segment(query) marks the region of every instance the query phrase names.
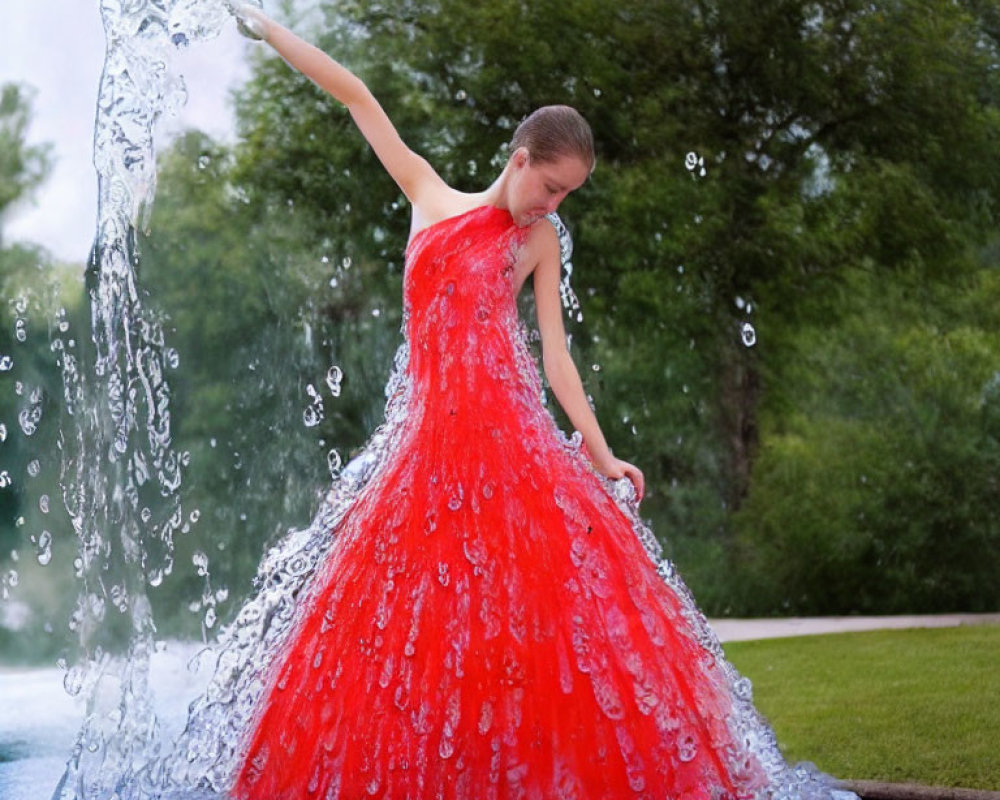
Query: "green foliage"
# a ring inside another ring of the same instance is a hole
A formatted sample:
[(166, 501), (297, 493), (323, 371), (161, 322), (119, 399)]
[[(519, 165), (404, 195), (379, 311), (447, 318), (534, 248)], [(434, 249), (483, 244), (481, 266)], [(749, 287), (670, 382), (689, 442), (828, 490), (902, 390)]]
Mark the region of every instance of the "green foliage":
[(749, 501), (735, 517), (739, 548), (749, 572), (741, 607), (754, 614), (780, 608), (797, 613), (933, 611), (948, 609), (991, 610), (1000, 603), (995, 576), (1000, 573), (1000, 440), (997, 429), (1000, 273), (988, 268), (945, 284), (929, 283), (918, 273), (901, 274), (891, 281), (873, 271), (857, 271), (844, 276), (849, 288), (834, 315), (837, 326), (820, 319), (796, 327), (785, 361), (774, 368), (763, 422), (764, 434)]
[[(6, 476), (0, 488), (0, 575), (6, 592), (22, 604), (12, 611), (19, 631), (16, 635), (0, 625), (0, 651), (7, 654), (24, 653), (53, 655), (62, 645), (61, 637), (53, 635), (68, 616), (73, 597), (55, 587), (72, 585), (71, 530), (59, 511), (61, 496), (58, 442), (63, 390), (52, 339), (60, 339), (59, 324), (71, 318), (80, 300), (80, 283), (69, 268), (55, 263), (41, 247), (19, 243), (3, 245), (2, 226), (4, 219), (43, 180), (48, 168), (48, 146), (27, 143), (31, 94), (26, 87), (8, 84), (0, 88), (0, 360), (6, 360), (0, 376), (0, 472)], [(46, 542), (52, 542), (49, 560)]]
[(49, 148), (44, 145), (28, 145), (25, 139), (31, 112), (31, 93), (25, 86), (7, 83), (0, 86), (0, 221), (18, 201), (26, 198), (29, 194), (44, 178), (48, 170), (49, 158)]

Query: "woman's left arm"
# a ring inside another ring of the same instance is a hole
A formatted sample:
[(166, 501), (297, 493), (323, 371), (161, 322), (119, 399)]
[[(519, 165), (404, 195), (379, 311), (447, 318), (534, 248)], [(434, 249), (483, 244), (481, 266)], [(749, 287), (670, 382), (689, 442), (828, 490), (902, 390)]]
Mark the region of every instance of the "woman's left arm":
[(533, 282), (539, 330), (541, 335), (543, 370), (557, 400), (576, 430), (580, 431), (590, 458), (599, 472), (613, 479), (628, 477), (635, 487), (639, 500), (644, 496), (644, 476), (635, 465), (613, 456), (587, 399), (580, 376), (567, 347), (565, 330), (563, 325), (559, 283), (561, 266), (558, 237), (552, 225), (546, 220), (541, 220), (532, 227), (527, 245), (526, 257), (535, 261)]

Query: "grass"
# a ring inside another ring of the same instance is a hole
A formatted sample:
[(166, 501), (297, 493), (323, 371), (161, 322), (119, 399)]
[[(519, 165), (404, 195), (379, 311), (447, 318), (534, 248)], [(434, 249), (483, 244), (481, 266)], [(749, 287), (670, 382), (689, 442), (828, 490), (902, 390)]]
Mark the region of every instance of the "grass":
[(1000, 626), (985, 625), (946, 629), (882, 631), (729, 643), (725, 648), (728, 657), (740, 671), (754, 682), (756, 704), (774, 727), (788, 761), (811, 761), (825, 772), (844, 779), (861, 779), (995, 790), (1000, 789)]

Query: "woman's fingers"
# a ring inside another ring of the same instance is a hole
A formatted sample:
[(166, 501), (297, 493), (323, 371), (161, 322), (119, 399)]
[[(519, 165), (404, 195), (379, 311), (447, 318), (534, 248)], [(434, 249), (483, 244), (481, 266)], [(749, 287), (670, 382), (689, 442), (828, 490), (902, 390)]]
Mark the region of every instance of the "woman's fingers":
[(644, 496), (644, 475), (638, 468), (633, 465), (626, 462), (627, 466), (625, 470), (625, 474), (632, 482), (637, 494), (637, 502), (641, 502)]
[(626, 477), (631, 481), (635, 489), (637, 498), (637, 502), (643, 500), (645, 489), (645, 485), (644, 476), (640, 469), (634, 465), (620, 459), (615, 458), (611, 463), (598, 468), (601, 473), (612, 480), (619, 480)]

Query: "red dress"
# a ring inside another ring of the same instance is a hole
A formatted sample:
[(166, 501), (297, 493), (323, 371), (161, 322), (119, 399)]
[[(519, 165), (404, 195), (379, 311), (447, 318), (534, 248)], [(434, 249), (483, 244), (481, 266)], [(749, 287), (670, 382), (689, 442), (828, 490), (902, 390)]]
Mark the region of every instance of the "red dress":
[(748, 682), (736, 675), (670, 564), (652, 557), (649, 533), (629, 508), (615, 499), (578, 449), (566, 441), (543, 406), (540, 380), (517, 319), (512, 268), (526, 231), (515, 226), (508, 212), (487, 205), (441, 222), (416, 234), (407, 252), (404, 300), (409, 357), (395, 392), (403, 410), (383, 433), (382, 460), (325, 535), (333, 540), (300, 595), (280, 654), (263, 676), (252, 724), (241, 745), (231, 795), (242, 800), (280, 800), (384, 798), (391, 800), (525, 798), (737, 798), (781, 796), (779, 785), (814, 781), (785, 767), (767, 727), (752, 708)]

